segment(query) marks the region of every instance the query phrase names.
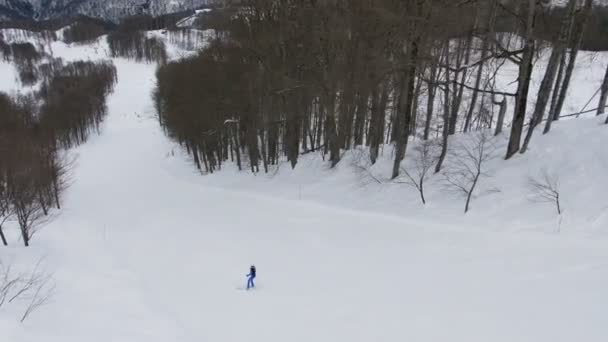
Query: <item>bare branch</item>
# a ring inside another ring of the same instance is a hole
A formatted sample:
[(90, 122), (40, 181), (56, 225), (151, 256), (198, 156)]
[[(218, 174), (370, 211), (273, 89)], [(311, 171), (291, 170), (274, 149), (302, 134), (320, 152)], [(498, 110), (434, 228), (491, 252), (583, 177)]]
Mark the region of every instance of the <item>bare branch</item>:
[(493, 139), (486, 130), (467, 138), (458, 145), (457, 149), (452, 152), (451, 162), (444, 173), (445, 186), (446, 190), (458, 193), (466, 198), (465, 209), (465, 213), (469, 211), (470, 203), (480, 179), (486, 177), (490, 177), (491, 173), (485, 170), (485, 163), (495, 157), (496, 146)]
[(538, 202), (551, 203), (555, 204), (559, 216), (562, 212), (560, 201), (559, 180), (557, 176), (548, 172), (547, 169), (543, 169), (539, 177), (529, 177), (528, 182), (532, 194), (531, 201)]
[(409, 169), (401, 166), (401, 170), (406, 177), (405, 182), (401, 182), (411, 186), (418, 190), (422, 203), (426, 205), (426, 200), (424, 194), (424, 189), (425, 181), (430, 171), (439, 158), (435, 142), (426, 140), (420, 142), (414, 149), (413, 167)]
[(362, 151), (356, 152), (353, 151), (353, 159), (351, 164), (355, 169), (360, 176), (364, 179), (368, 179), (378, 184), (382, 184), (382, 181), (375, 176), (371, 171), (370, 168), (372, 165), (370, 161), (369, 162), (369, 157), (364, 156)]
[(30, 314), (42, 306), (48, 303), (54, 294), (55, 288), (55, 284), (49, 285), (52, 278), (47, 276), (37, 285), (35, 293), (33, 294), (25, 311), (20, 321), (22, 324)]

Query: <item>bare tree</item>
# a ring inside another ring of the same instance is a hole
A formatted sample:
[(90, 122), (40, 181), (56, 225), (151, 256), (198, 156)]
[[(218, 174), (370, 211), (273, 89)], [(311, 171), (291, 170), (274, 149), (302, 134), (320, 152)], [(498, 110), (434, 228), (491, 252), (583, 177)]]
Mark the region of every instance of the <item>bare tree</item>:
[(48, 303), (54, 294), (55, 287), (51, 283), (52, 278), (49, 276), (45, 276), (38, 281), (34, 287), (35, 291), (29, 298), (28, 304), (20, 320), (21, 324), (36, 310), (42, 306)]
[(25, 246), (28, 247), (32, 237), (46, 218), (43, 205), (39, 199), (38, 188), (31, 179), (22, 179), (15, 182), (15, 189), (12, 194), (12, 204), (14, 209), (14, 213), (20, 228), (22, 238)]
[(425, 181), (430, 172), (437, 160), (436, 145), (433, 141), (423, 140), (415, 147), (414, 152), (413, 167), (409, 169), (405, 167), (400, 168), (405, 176), (405, 183), (415, 188), (419, 192), (420, 198), (423, 204), (426, 204), (424, 192)]
[(490, 177), (491, 175), (486, 169), (486, 163), (495, 157), (495, 153), (496, 147), (493, 138), (486, 130), (468, 137), (463, 137), (464, 139), (457, 147), (452, 156), (452, 162), (444, 173), (447, 189), (454, 191), (462, 195), (466, 198), (465, 209), (465, 213), (469, 212), (470, 202), (473, 197), (480, 180), (485, 177)]
[(23, 322), (30, 314), (43, 305), (47, 303), (52, 298), (54, 291), (53, 276), (40, 269), (42, 261), (41, 259), (29, 274), (17, 273), (13, 272), (11, 265), (5, 265), (0, 260), (0, 308), (7, 304), (13, 303), (19, 300), (27, 301), (27, 305), (20, 321)]
[(538, 202), (553, 203), (556, 207), (558, 214), (561, 215), (562, 211), (560, 201), (559, 180), (557, 176), (549, 173), (546, 169), (543, 169), (539, 177), (534, 178), (530, 177), (528, 181), (532, 194), (532, 201)]
[(368, 153), (362, 149), (358, 148), (353, 151), (353, 157), (351, 161), (351, 165), (354, 169), (358, 176), (362, 181), (366, 185), (373, 182), (374, 183), (381, 184), (382, 182), (379, 178), (375, 176), (371, 170), (371, 168), (374, 164), (370, 159)]

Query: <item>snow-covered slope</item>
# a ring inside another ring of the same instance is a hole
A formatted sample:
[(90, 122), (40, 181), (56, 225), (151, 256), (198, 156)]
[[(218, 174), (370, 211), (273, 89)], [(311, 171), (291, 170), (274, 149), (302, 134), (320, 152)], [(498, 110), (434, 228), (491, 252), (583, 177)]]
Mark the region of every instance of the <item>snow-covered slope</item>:
[[(550, 0), (550, 3), (554, 6), (565, 7), (567, 4), (569, 0)], [(597, 6), (608, 6), (608, 0), (594, 0), (594, 5)]]
[[(490, 166), (497, 171), (485, 186), (500, 186), (502, 191), (476, 198), (470, 215), (462, 215), (461, 203), (442, 193), (433, 179), (429, 185), (429, 206), (420, 206), (414, 191), (401, 184), (384, 182), (391, 150), (386, 146), (380, 164), (370, 170), (384, 183), (378, 184), (355, 170), (356, 153), (349, 156), (335, 169), (328, 169), (315, 154), (305, 158), (293, 172), (285, 165), (271, 175), (256, 175), (230, 170), (205, 178), (196, 173), (181, 149), (169, 141), (158, 127), (150, 94), (154, 86), (155, 66), (116, 59), (119, 82), (108, 104), (110, 112), (100, 134), (73, 152), (78, 157), (62, 213), (36, 236), (30, 249), (19, 248), (16, 230), (10, 230), (10, 248), (0, 248), (0, 259), (24, 269), (43, 258), (43, 267), (54, 273), (56, 292), (53, 300), (20, 325), (17, 321), (26, 303), (14, 303), (0, 310), (0, 329), (4, 341), (92, 342), (309, 341), (371, 341), (538, 342), (605, 341), (608, 337), (606, 319), (608, 270), (607, 159), (608, 128), (596, 117), (560, 122), (548, 136), (535, 136), (530, 153), (507, 162), (497, 159)], [(560, 171), (565, 211), (561, 229), (551, 207), (527, 201), (525, 178), (543, 166)], [(90, 46), (69, 46), (57, 41), (50, 44), (54, 56), (67, 59), (108, 57), (104, 39)], [(249, 265), (254, 263), (258, 266), (257, 290), (241, 291)], [(0, 90), (14, 89), (18, 86), (5, 77), (0, 78)], [(579, 94), (577, 102), (586, 102), (587, 94)], [(0, 62), (0, 73), (10, 68)]]

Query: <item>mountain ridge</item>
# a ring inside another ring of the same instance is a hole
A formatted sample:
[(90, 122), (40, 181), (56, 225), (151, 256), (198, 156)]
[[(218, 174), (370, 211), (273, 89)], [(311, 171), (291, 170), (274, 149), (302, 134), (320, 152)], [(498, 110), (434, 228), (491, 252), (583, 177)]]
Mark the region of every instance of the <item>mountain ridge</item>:
[(193, 9), (210, 4), (213, 0), (172, 0), (168, 1), (164, 0), (0, 0), (0, 20), (25, 19), (44, 20), (83, 15), (116, 22), (126, 16), (141, 14), (147, 14), (155, 16), (180, 11)]

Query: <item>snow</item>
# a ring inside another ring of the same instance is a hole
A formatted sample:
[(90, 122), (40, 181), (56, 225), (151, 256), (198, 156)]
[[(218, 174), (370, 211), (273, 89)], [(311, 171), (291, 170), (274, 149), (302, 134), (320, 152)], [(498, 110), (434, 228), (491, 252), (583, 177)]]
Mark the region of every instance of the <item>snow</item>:
[(15, 90), (15, 84), (17, 80), (17, 74), (15, 68), (12, 64), (6, 62), (0, 59), (0, 75), (2, 75), (0, 78), (0, 92), (11, 92)]
[(201, 14), (208, 13), (213, 11), (213, 9), (209, 8), (203, 8), (201, 9), (196, 9), (194, 14), (183, 19), (179, 21), (176, 25), (178, 27), (190, 27), (194, 24), (196, 20)]
[[(600, 117), (559, 122), (548, 136), (535, 135), (528, 153), (507, 162), (498, 157), (488, 165), (495, 173), (483, 187), (501, 186), (501, 192), (476, 197), (470, 214), (461, 214), (464, 203), (440, 191), (438, 176), (429, 181), (428, 207), (420, 205), (416, 193), (405, 185), (388, 182), (391, 150), (387, 145), (378, 164), (369, 170), (384, 183), (378, 184), (355, 171), (351, 163), (361, 163), (356, 153), (349, 153), (338, 167), (331, 170), (315, 153), (304, 157), (293, 172), (285, 163), (268, 175), (237, 172), (232, 165), (219, 173), (204, 177), (198, 174), (180, 148), (166, 138), (157, 123), (151, 99), (156, 66), (116, 59), (119, 82), (108, 104), (109, 114), (100, 134), (72, 152), (78, 159), (61, 213), (36, 236), (30, 249), (19, 247), (16, 230), (9, 231), (11, 246), (0, 248), (0, 257), (24, 269), (42, 259), (44, 267), (53, 273), (57, 291), (51, 302), (37, 311), (23, 324), (17, 323), (25, 302), (0, 309), (0, 330), (5, 341), (93, 342), (218, 341), (399, 341), (534, 342), (607, 341), (606, 319), (608, 270), (607, 157), (605, 150), (608, 132)], [(545, 167), (559, 173), (565, 210), (560, 229), (552, 206), (527, 201), (526, 177)], [(71, 60), (81, 57), (108, 58), (103, 40), (88, 47), (52, 42), (53, 54)], [(258, 267), (257, 290), (239, 291), (252, 262)], [(1, 89), (12, 89), (6, 78), (1, 78)], [(574, 86), (577, 99), (590, 94), (577, 92)]]
[[(567, 6), (569, 0), (551, 0), (550, 3), (551, 6), (558, 7), (563, 7)], [(593, 2), (595, 6), (608, 6), (608, 0), (594, 0), (594, 2)], [(580, 4), (583, 1), (579, 1)]]

